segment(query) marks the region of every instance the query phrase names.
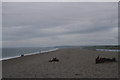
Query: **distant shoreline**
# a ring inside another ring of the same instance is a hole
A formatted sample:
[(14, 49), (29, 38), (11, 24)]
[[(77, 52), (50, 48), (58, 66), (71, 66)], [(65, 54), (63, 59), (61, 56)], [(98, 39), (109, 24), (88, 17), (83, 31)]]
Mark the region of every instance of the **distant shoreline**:
[(119, 52), (120, 50), (116, 49), (96, 49), (96, 51), (110, 51), (115, 52)]
[[(28, 56), (28, 55), (40, 54), (41, 53), (51, 52), (51, 51), (54, 51), (59, 49), (72, 49), (72, 47), (68, 47), (68, 48), (67, 47), (63, 47), (63, 48), (57, 48), (57, 47), (53, 49), (50, 50), (47, 50), (48, 51), (34, 52), (35, 53), (23, 54), (24, 56)], [(117, 49), (98, 49), (97, 48), (96, 49), (92, 47), (85, 47), (85, 48), (81, 48), (81, 49), (94, 50), (94, 51), (108, 51), (109, 52), (110, 51), (110, 52), (119, 52), (120, 50), (117, 50)], [(3, 60), (9, 60), (10, 59), (18, 58), (21, 57), (21, 55), (18, 56), (14, 56), (14, 57), (7, 57), (7, 58), (2, 58), (2, 59), (0, 59), (0, 61), (3, 61)], [(75, 47), (75, 48), (79, 48), (79, 47)], [(74, 48), (74, 47), (73, 47)]]

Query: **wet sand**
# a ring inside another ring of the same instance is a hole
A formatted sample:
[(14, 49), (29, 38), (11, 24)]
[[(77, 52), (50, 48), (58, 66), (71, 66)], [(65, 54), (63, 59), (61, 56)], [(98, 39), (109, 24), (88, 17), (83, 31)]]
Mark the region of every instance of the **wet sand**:
[[(88, 50), (84, 49), (76, 48), (70, 48), (68, 49), (60, 49), (55, 51), (49, 52), (44, 53), (40, 54), (31, 55), (18, 58), (6, 60), (2, 61), (3, 73), (3, 77), (6, 78), (117, 78), (118, 76), (118, 62), (111, 62), (107, 63), (95, 64), (95, 59), (98, 55), (101, 57), (115, 57), (118, 61), (118, 54), (117, 52), (113, 52), (97, 51)], [(59, 59), (61, 61), (59, 62), (50, 62), (48, 61), (52, 58), (55, 57)]]

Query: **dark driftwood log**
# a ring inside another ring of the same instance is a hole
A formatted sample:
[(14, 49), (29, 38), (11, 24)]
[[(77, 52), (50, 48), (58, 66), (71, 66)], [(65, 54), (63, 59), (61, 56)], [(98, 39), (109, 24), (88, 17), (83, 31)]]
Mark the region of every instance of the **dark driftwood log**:
[(49, 60), (49, 62), (59, 62), (59, 59), (55, 58), (51, 59), (53, 60)]
[(96, 64), (100, 63), (109, 62), (116, 62), (116, 58), (100, 58), (99, 55), (96, 59)]

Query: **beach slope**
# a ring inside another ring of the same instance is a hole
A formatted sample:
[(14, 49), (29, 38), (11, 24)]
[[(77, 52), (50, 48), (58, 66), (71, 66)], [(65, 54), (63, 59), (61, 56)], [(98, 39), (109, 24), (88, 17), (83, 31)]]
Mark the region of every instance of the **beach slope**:
[[(107, 63), (95, 64), (95, 59), (98, 55), (101, 57), (115, 57), (117, 60), (118, 54), (117, 52), (113, 52), (97, 51), (88, 50), (84, 49), (76, 48), (67, 48), (65, 49), (60, 49), (55, 51), (49, 52), (44, 53), (40, 54), (31, 55), (18, 58), (6, 60), (2, 61), (3, 73), (3, 78), (117, 78), (118, 76), (118, 66), (117, 62), (111, 62)], [(49, 62), (49, 60), (53, 58), (54, 57), (55, 57), (59, 59), (59, 62)]]

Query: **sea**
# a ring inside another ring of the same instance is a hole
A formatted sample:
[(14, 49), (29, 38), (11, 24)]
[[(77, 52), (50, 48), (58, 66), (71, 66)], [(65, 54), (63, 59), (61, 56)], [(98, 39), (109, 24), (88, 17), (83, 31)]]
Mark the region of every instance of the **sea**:
[(120, 50), (116, 49), (96, 49), (96, 51), (105, 51), (116, 52), (120, 52)]
[(22, 55), (27, 56), (28, 55), (39, 54), (40, 53), (41, 54), (46, 52), (50, 52), (53, 51), (58, 50), (58, 48), (50, 47), (23, 47), (25, 48), (21, 47), (23, 48), (2, 48), (2, 58), (0, 60), (4, 60), (13, 58), (20, 57)]

